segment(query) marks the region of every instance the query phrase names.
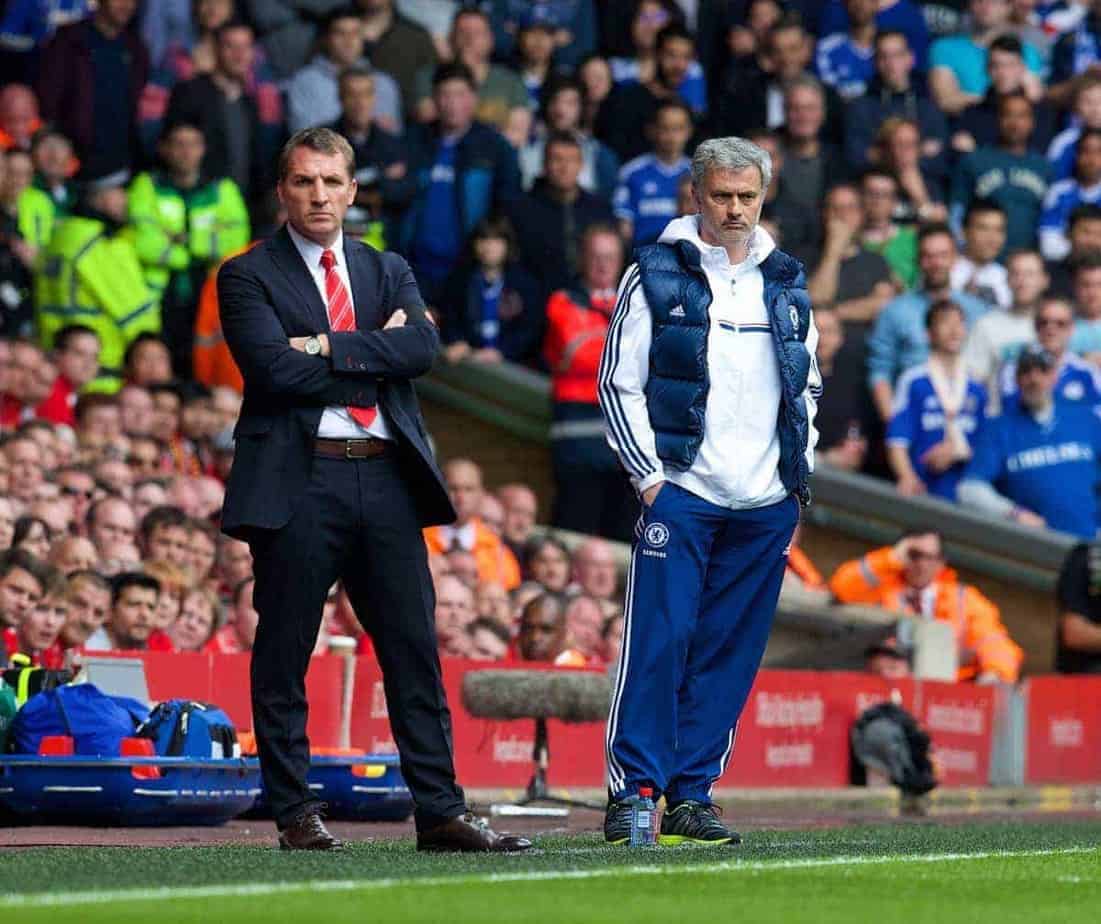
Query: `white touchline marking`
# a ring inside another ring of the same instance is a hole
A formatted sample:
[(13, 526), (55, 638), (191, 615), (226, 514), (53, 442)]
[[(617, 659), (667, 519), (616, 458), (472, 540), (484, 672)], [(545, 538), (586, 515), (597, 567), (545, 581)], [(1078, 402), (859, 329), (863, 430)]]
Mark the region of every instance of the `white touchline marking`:
[(584, 870), (532, 871), (455, 876), (391, 878), (372, 880), (311, 880), (307, 881), (125, 889), (63, 893), (18, 893), (0, 897), (0, 908), (38, 908), (162, 900), (250, 897), (307, 892), (340, 892), (381, 890), (409, 886), (424, 887), (576, 880), (675, 874), (679, 872), (711, 874), (805, 869), (854, 865), (880, 865), (890, 863), (915, 863), (922, 864), (1000, 858), (1023, 858), (1096, 852), (1100, 847), (1076, 847), (1022, 851), (998, 851), (917, 855), (844, 856), (768, 861), (724, 861), (695, 865), (606, 867)]

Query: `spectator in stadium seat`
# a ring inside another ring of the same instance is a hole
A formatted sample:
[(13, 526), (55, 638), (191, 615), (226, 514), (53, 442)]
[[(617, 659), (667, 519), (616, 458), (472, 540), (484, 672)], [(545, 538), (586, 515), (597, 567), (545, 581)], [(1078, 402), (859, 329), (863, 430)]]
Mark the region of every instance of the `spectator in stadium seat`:
[[(824, 89), (817, 79), (809, 75), (803, 75), (787, 83), (784, 89), (784, 98), (786, 119), (783, 136), (783, 166), (780, 174), (786, 198), (796, 207), (811, 215), (819, 214), (826, 190), (832, 185), (847, 178), (848, 172), (839, 148), (828, 142), (822, 142), (820, 135), (826, 114)], [(798, 251), (800, 257), (814, 255), (810, 262), (814, 262), (821, 242), (820, 234), (821, 228), (818, 224), (812, 249), (804, 252)]]
[(998, 608), (975, 587), (962, 583), (955, 572), (945, 562), (941, 537), (936, 530), (915, 530), (904, 535), (895, 545), (876, 549), (860, 558), (841, 565), (830, 580), (830, 589), (840, 602), (875, 605), (891, 611), (946, 623), (954, 629), (959, 662), (957, 681), (1014, 683), (1018, 679), (1023, 653), (1010, 637), (1001, 620)]
[(445, 284), (439, 306), (442, 313), (441, 332), (445, 357), (452, 363), (466, 358), (479, 363), (493, 364), (503, 361), (526, 363), (535, 358), (542, 329), (542, 295), (534, 279), (520, 264), (515, 232), (507, 218), (500, 216), (484, 220), (472, 231), (468, 244), (469, 255)]
[(506, 629), (489, 619), (477, 618), (467, 626), (467, 633), (469, 637), (469, 658), (482, 661), (503, 661), (507, 655), (510, 638)]
[(376, 122), (376, 72), (364, 67), (351, 67), (340, 74), (338, 87), (340, 106), (339, 117), (330, 127), (348, 140), (353, 149), (357, 184), (356, 201), (345, 216), (345, 225), (354, 233), (361, 234), (364, 240), (383, 249), (392, 240), (401, 211), (416, 193), (416, 186), (408, 164), (408, 154), (400, 136), (391, 132)]
[(38, 251), (49, 241), (57, 220), (68, 213), (75, 201), (76, 187), (71, 178), (77, 166), (71, 141), (59, 131), (50, 126), (37, 131), (32, 140), (30, 149), (33, 166), (35, 171), (32, 185), (21, 192), (18, 201), (18, 224), (20, 235)]
[(1101, 559), (1096, 543), (1080, 543), (1072, 549), (1062, 565), (1057, 587), (1057, 599), (1060, 612), (1056, 628), (1056, 644), (1055, 671), (1062, 674), (1101, 674), (1101, 600), (1095, 591), (1101, 582)]
[(1008, 309), (1012, 299), (1008, 284), (1007, 269), (999, 261), (1006, 239), (1006, 213), (1002, 207), (991, 199), (975, 198), (968, 205), (963, 222), (963, 246), (952, 268), (951, 283), (953, 290), (965, 292), (982, 300), (991, 308)]
[(555, 79), (559, 69), (555, 66), (557, 21), (555, 12), (541, 3), (529, 11), (518, 21), (513, 68), (519, 75), (528, 93), (530, 110), (539, 108), (547, 84)]
[(958, 489), (959, 502), (987, 516), (1011, 519), (1025, 526), (1044, 527), (1091, 539), (1098, 529), (1097, 469), (1101, 453), (1101, 422), (1088, 403), (1056, 400), (1053, 393), (1058, 371), (1053, 358), (1040, 346), (1030, 346), (1020, 353), (1016, 365), (1018, 400), (1006, 402), (1001, 416), (990, 421), (975, 445), (973, 458)]
[(622, 646), (624, 623), (622, 613), (616, 613), (606, 619), (602, 628), (602, 658), (606, 663), (616, 665), (619, 661)]
[[(939, 108), (950, 116), (958, 116), (970, 105), (981, 101), (989, 86), (987, 63), (988, 50), (991, 44), (1009, 26), (1010, 0), (971, 0), (970, 8), (971, 34), (940, 38), (930, 48), (930, 84), (934, 98)], [(1043, 61), (1037, 49), (1029, 44), (1022, 44), (1022, 58), (1037, 83), (1043, 70)]]
[(968, 376), (961, 354), (967, 333), (962, 310), (950, 299), (932, 303), (927, 311), (925, 321), (930, 347), (928, 361), (906, 370), (897, 382), (892, 417), (887, 429), (887, 455), (900, 495), (909, 496), (928, 493), (949, 501), (955, 501), (956, 488), (986, 418), (986, 388)]
[(6, 364), (5, 386), (0, 396), (0, 428), (13, 431), (22, 423), (34, 417), (36, 403), (34, 397), (37, 390), (36, 380), (41, 377), (41, 368), (46, 362), (45, 355), (36, 343), (21, 339), (10, 342)]
[(921, 155), (921, 142), (919, 123), (907, 117), (891, 116), (882, 123), (876, 137), (876, 161), (895, 178), (898, 191), (898, 202), (894, 216), (897, 221), (912, 224), (944, 221), (948, 214), (944, 201), (943, 177), (935, 174), (926, 166)]
[(629, 82), (615, 86), (600, 108), (595, 127), (595, 135), (611, 148), (623, 164), (647, 152), (646, 134), (638, 129), (650, 123), (654, 112), (662, 100), (680, 98), (677, 88), (681, 86), (691, 69), (695, 59), (695, 40), (682, 26), (671, 24), (662, 29), (657, 36), (655, 65), (653, 74), (635, 83)]
[(571, 285), (580, 271), (581, 241), (586, 228), (613, 220), (611, 205), (608, 201), (586, 192), (580, 187), (579, 178), (583, 162), (580, 144), (574, 135), (558, 134), (547, 137), (544, 178), (528, 193), (515, 200), (507, 210), (517, 233), (521, 263), (537, 279), (545, 293)]
[[(355, 8), (341, 7), (328, 14), (322, 29), (323, 35), (319, 51), (307, 66), (295, 72), (287, 88), (287, 127), (291, 133), (332, 122), (340, 116), (339, 81), (341, 74), (352, 67), (370, 67), (364, 56), (364, 41), (361, 21)], [(374, 97), (374, 121), (386, 131), (400, 135), (403, 129), (403, 120), (400, 91), (394, 79), (382, 71), (372, 70)]]
[(1067, 128), (1053, 138), (1047, 150), (1047, 157), (1051, 165), (1051, 179), (1053, 183), (1069, 178), (1073, 175), (1077, 156), (1077, 146), (1083, 131), (1091, 129), (1101, 129), (1101, 75), (1087, 70), (1076, 78), (1071, 120)]
[(43, 452), (38, 442), (28, 435), (16, 434), (3, 444), (3, 451), (9, 465), (9, 479), (8, 494), (15, 500), (25, 505), (31, 503), (35, 498), (35, 492), (44, 480)]
[(188, 516), (177, 507), (168, 505), (153, 509), (141, 520), (139, 532), (139, 545), (147, 559), (165, 561), (189, 573), (191, 563), (189, 549)]
[(68, 578), (72, 573), (94, 570), (98, 562), (98, 555), (92, 542), (84, 537), (76, 536), (69, 536), (57, 540), (51, 547), (48, 562)]
[(179, 615), (167, 630), (167, 634), (175, 651), (186, 652), (196, 652), (204, 650), (222, 620), (221, 606), (216, 596), (203, 587), (193, 587), (184, 594)]
[(841, 320), (833, 309), (815, 307), (815, 323), (819, 334), (816, 355), (818, 368), (823, 381), (823, 392), (818, 404), (815, 421), (819, 436), (815, 458), (820, 458), (837, 468), (852, 471), (860, 471), (868, 451), (869, 436), (877, 424), (864, 380), (862, 359), (864, 347), (863, 342), (847, 344)]
[(816, 311), (823, 307), (832, 307), (844, 324), (846, 339), (862, 344), (870, 327), (886, 303), (899, 294), (884, 256), (864, 249), (861, 245), (863, 217), (860, 193), (854, 184), (840, 183), (831, 187), (824, 197), (822, 216), (824, 232), (820, 259), (809, 279), (808, 290)]
[(581, 125), (586, 132), (594, 133), (599, 120), (600, 111), (614, 88), (610, 64), (606, 57), (599, 54), (591, 54), (584, 59), (577, 68), (576, 75), (583, 89)]
[(100, 177), (132, 168), (140, 159), (141, 150), (137, 123), (138, 100), (149, 75), (148, 53), (136, 30), (129, 28), (139, 5), (136, 0), (102, 0), (88, 19), (59, 28), (42, 50), (37, 90), (43, 118), (57, 127), (73, 142), (85, 177)]
[(555, 60), (562, 67), (575, 68), (583, 58), (594, 50), (597, 37), (597, 26), (593, 0), (541, 0), (537, 3), (530, 0), (492, 0), (491, 8), (495, 42), (495, 54), (502, 60), (507, 60), (511, 54), (522, 23), (535, 11), (545, 11), (554, 24)]
[(876, 409), (884, 421), (890, 419), (893, 400), (894, 383), (904, 370), (924, 361), (928, 353), (928, 340), (924, 323), (926, 310), (935, 302), (947, 298), (962, 307), (969, 330), (988, 309), (985, 303), (966, 294), (951, 291), (950, 274), (956, 258), (956, 243), (949, 228), (941, 223), (923, 227), (919, 234), (919, 265), (922, 275), (922, 289), (900, 295), (883, 308), (868, 339), (867, 375)]
[(115, 541), (106, 545), (104, 554), (100, 558), (99, 571), (106, 577), (112, 578), (120, 574), (137, 570), (142, 567), (142, 558), (137, 546), (127, 541)]
[(599, 600), (587, 594), (582, 593), (570, 597), (565, 608), (565, 617), (569, 646), (583, 656), (587, 662), (599, 662), (603, 660), (602, 630), (605, 621), (604, 608)]
[[(788, 122), (785, 92), (793, 82), (810, 76), (809, 69), (813, 59), (814, 43), (800, 17), (788, 13), (769, 30), (766, 43), (750, 56), (731, 61), (723, 75), (709, 134), (744, 136), (761, 129), (778, 130)], [(838, 146), (842, 143), (844, 103), (832, 87), (822, 86), (825, 116), (820, 125), (823, 141)]]
[(1101, 1), (1089, 0), (1087, 14), (1070, 30), (1061, 35), (1054, 46), (1048, 83), (1048, 97), (1057, 106), (1067, 106), (1073, 98), (1080, 75), (1093, 71), (1095, 65), (1101, 62)]
[[(21, 83), (12, 82), (0, 89), (0, 152), (15, 149), (28, 150), (31, 146), (33, 137), (43, 126), (39, 111), (39, 102), (32, 88)], [(7, 31), (0, 28), (0, 35)]]
[(444, 473), (452, 503), (457, 515), (454, 524), (430, 527), (424, 532), (430, 554), (444, 554), (456, 549), (462, 549), (473, 554), (477, 562), (479, 580), (501, 583), (508, 591), (520, 584), (520, 571), (516, 559), (501, 539), (485, 527), (476, 514), (484, 491), (481, 469), (471, 460), (459, 458), (449, 461), (444, 467)]
[(473, 593), (480, 583), (478, 568), (478, 561), (472, 553), (464, 549), (456, 548), (446, 553), (450, 574), (462, 581)]
[(874, 43), (875, 76), (870, 80), (865, 94), (852, 100), (846, 109), (844, 120), (844, 151), (847, 162), (855, 169), (864, 169), (870, 164), (875, 154), (874, 139), (880, 125), (890, 117), (903, 117), (915, 120), (919, 127), (921, 168), (931, 177), (943, 177), (947, 167), (948, 126), (944, 116), (928, 96), (923, 76), (914, 69), (914, 56), (905, 34), (892, 30), (881, 30), (876, 35)]
[(474, 119), (476, 85), (474, 76), (465, 65), (456, 63), (439, 67), (433, 78), (433, 96), (439, 119), (434, 125), (415, 127), (410, 131), (411, 162), (418, 191), (401, 224), (401, 250), (409, 256), (422, 294), (429, 305), (437, 303), (445, 281), (461, 255), (466, 236), (485, 217), (504, 208), (520, 192), (519, 171), (515, 152), (496, 130)]
[(1020, 38), (1010, 34), (1001, 34), (991, 42), (988, 50), (986, 67), (990, 86), (982, 100), (967, 107), (959, 116), (951, 140), (952, 149), (961, 155), (982, 147), (995, 146), (998, 136), (998, 102), (1006, 96), (1022, 93), (1033, 103), (1034, 127), (1027, 146), (1035, 152), (1047, 152), (1056, 128), (1056, 113), (1044, 100), (1043, 82), (1026, 68), (1023, 57), (1023, 48)]
[(525, 546), (531, 538), (538, 512), (538, 502), (534, 491), (526, 485), (518, 483), (509, 483), (500, 487), (497, 492), (497, 496), (504, 507), (505, 513), (502, 532), (502, 539), (512, 552), (518, 561), (522, 561)]
[(825, 84), (834, 88), (844, 101), (850, 101), (865, 94), (868, 83), (874, 75), (874, 41), (876, 33), (876, 16), (880, 5), (878, 0), (844, 0), (849, 23), (847, 32), (834, 32), (818, 40), (815, 57), (816, 69), (819, 77)]
[(502, 536), (505, 513), (504, 506), (495, 495), (485, 492), (479, 505), (478, 515), (486, 527), (497, 536)]
[(189, 570), (193, 580), (198, 586), (217, 591), (218, 582), (214, 575), (214, 569), (217, 557), (218, 529), (210, 520), (201, 518), (190, 518), (187, 524), (188, 536), (188, 552)]
[(88, 528), (88, 536), (95, 545), (101, 559), (105, 557), (110, 544), (123, 542), (132, 543), (137, 535), (137, 521), (132, 509), (126, 501), (112, 497), (106, 497), (94, 503), (89, 509), (87, 514)]
[(581, 237), (581, 284), (552, 293), (546, 307), (547, 330), (542, 355), (551, 371), (552, 405), (551, 450), (556, 492), (551, 521), (557, 527), (629, 542), (637, 515), (637, 500), (603, 435), (603, 422), (597, 399), (598, 371), (624, 261), (622, 241), (610, 225), (594, 225)]
[(42, 519), (32, 515), (26, 514), (16, 519), (11, 546), (14, 549), (23, 549), (39, 560), (45, 562), (49, 556), (51, 541), (51, 533), (49, 525)]
[[(475, 118), (505, 134), (518, 111), (526, 112), (529, 106), (528, 92), (518, 75), (512, 69), (492, 63), (493, 45), (492, 24), (485, 12), (475, 7), (466, 7), (456, 13), (451, 26), (450, 43), (454, 61), (470, 71), (477, 100)], [(439, 101), (434, 98), (435, 80), (432, 67), (428, 67), (418, 73), (416, 80), (417, 101), (413, 114), (417, 120), (424, 123), (433, 122), (439, 118)]]
[(553, 536), (546, 535), (532, 540), (525, 550), (525, 572), (546, 591), (553, 593), (562, 593), (566, 591), (570, 578), (570, 558), (569, 551), (563, 543)]
[(1050, 279), (1049, 294), (1070, 299), (1073, 298), (1073, 271), (1076, 265), (1089, 254), (1101, 253), (1101, 205), (1082, 205), (1074, 209), (1070, 216), (1068, 228), (1068, 238), (1070, 242), (1070, 251), (1065, 259), (1047, 262), (1047, 271)]
[(1101, 253), (1084, 253), (1075, 263), (1072, 270), (1074, 303), (1077, 315), (1073, 334), (1068, 347), (1071, 352), (1081, 355), (1096, 365), (1101, 365)]
[(157, 579), (139, 572), (124, 572), (116, 576), (112, 582), (111, 612), (108, 621), (89, 638), (84, 647), (86, 651), (135, 651), (148, 650), (149, 639), (154, 629), (157, 604), (160, 588)]
[(953, 174), (950, 196), (952, 221), (958, 227), (970, 202), (979, 197), (991, 199), (1002, 207), (1006, 214), (1006, 245), (1010, 248), (1035, 247), (1037, 222), (1040, 218), (1049, 175), (1049, 167), (1043, 155), (1029, 150), (1028, 143), (1034, 122), (1032, 104), (1023, 93), (1017, 93), (1001, 97), (998, 103), (999, 140), (997, 146), (977, 149), (960, 160)]
[(511, 604), (508, 593), (501, 585), (494, 583), (480, 583), (475, 592), (475, 608), (479, 619), (491, 622), (510, 635), (514, 627), (514, 623)]
[(60, 633), (59, 640), (65, 649), (82, 647), (90, 636), (104, 624), (109, 614), (111, 595), (110, 586), (105, 578), (92, 569), (69, 574), (66, 583), (66, 597), (68, 612), (65, 624)]
[(417, 99), (417, 75), (422, 72), (431, 72), (439, 62), (436, 49), (427, 31), (395, 9), (394, 0), (356, 0), (361, 12), (366, 54), (375, 67), (393, 76), (402, 91), (404, 113), (413, 113)]
[(17, 653), (27, 656), (33, 665), (51, 669), (58, 669), (62, 667), (64, 652), (59, 636), (66, 623), (68, 611), (64, 579), (56, 569), (44, 565), (43, 592), (24, 615), (16, 627), (4, 630), (3, 639), (8, 658)]
[(1003, 364), (1013, 360), (1024, 345), (1032, 341), (1035, 331), (1034, 318), (1048, 285), (1048, 278), (1042, 257), (1036, 250), (1018, 250), (1010, 253), (1006, 261), (1007, 283), (1012, 299), (1008, 310), (991, 311), (978, 319), (970, 333), (965, 349), (964, 358), (969, 374), (985, 387), (993, 408), (1000, 406), (998, 376)]
[(75, 426), (75, 408), (78, 394), (96, 378), (101, 345), (99, 337), (92, 329), (82, 325), (67, 325), (58, 332), (54, 339), (53, 359), (57, 367), (58, 372), (49, 395), (36, 409), (36, 417), (53, 423)]
[(521, 617), (516, 648), (520, 661), (542, 662), (560, 666), (582, 667), (586, 662), (585, 656), (579, 651), (570, 647), (566, 617), (567, 600), (560, 593), (547, 592), (534, 599), (524, 607)]
[(225, 654), (251, 651), (254, 640), (259, 617), (253, 605), (254, 578), (250, 576), (237, 583), (232, 592), (232, 606), (227, 624), (216, 630), (205, 648), (206, 651)]
[(577, 135), (581, 146), (583, 163), (578, 182), (584, 190), (610, 200), (614, 194), (620, 162), (610, 148), (589, 133), (583, 121), (587, 92), (575, 78), (557, 77), (544, 88), (539, 115), (532, 137), (520, 151), (519, 156), (523, 189), (529, 190), (544, 171), (545, 142), (550, 133), (567, 132)]
[[(167, 347), (157, 333), (143, 332), (134, 339), (124, 354), (124, 377), (126, 382), (142, 387), (165, 386), (172, 382), (171, 355)], [(155, 410), (159, 407), (157, 403), (162, 390), (153, 392)]]
[(860, 244), (863, 249), (883, 256), (894, 278), (906, 289), (912, 289), (918, 281), (916, 228), (909, 225), (903, 226), (893, 219), (899, 203), (897, 181), (891, 173), (881, 168), (873, 167), (864, 172), (859, 181), (863, 219)]
[(574, 550), (572, 558), (572, 573), (574, 582), (581, 593), (602, 603), (611, 602), (617, 596), (618, 584), (618, 567), (615, 552), (610, 543), (601, 539), (592, 538), (584, 541)]
[(249, 82), (255, 59), (254, 31), (248, 24), (238, 20), (230, 20), (216, 31), (216, 61), (214, 70), (174, 85), (165, 116), (166, 125), (184, 122), (200, 126), (206, 143), (201, 172), (208, 177), (227, 177), (235, 183), (247, 202), (255, 208), (267, 190), (277, 139), (265, 132), (260, 120), (258, 103)]
[(136, 481), (133, 486), (131, 501), (134, 513), (139, 522), (147, 514), (154, 508), (166, 505), (168, 501), (168, 494), (163, 478), (143, 478)]
[(250, 548), (246, 542), (221, 534), (218, 537), (216, 573), (224, 592), (230, 593), (244, 581), (252, 576), (252, 556)]
[(689, 173), (690, 161), (685, 155), (686, 147), (694, 131), (691, 112), (681, 100), (663, 100), (657, 107), (645, 129), (651, 141), (652, 149), (621, 167), (613, 203), (621, 235), (635, 247), (655, 243), (669, 221), (678, 216), (677, 189), (680, 182)]
[(1088, 129), (1083, 131), (1077, 144), (1074, 176), (1054, 183), (1047, 191), (1039, 221), (1040, 248), (1045, 258), (1054, 261), (1065, 258), (1071, 249), (1066, 230), (1070, 216), (1074, 209), (1082, 205), (1101, 205), (1101, 129)]
[(48, 582), (49, 573), (44, 565), (26, 551), (9, 548), (0, 555), (0, 630), (18, 627), (34, 605), (42, 596)]
[(444, 656), (466, 657), (470, 652), (470, 639), (467, 630), (476, 617), (473, 594), (469, 587), (453, 575), (443, 575), (437, 583), (436, 592), (435, 625), (440, 654)]

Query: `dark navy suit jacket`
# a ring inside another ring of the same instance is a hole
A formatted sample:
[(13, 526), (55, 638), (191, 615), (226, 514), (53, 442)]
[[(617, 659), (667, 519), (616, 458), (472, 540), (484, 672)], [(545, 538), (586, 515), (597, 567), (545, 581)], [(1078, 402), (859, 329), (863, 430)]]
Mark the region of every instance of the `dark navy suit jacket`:
[[(305, 492), (314, 456), (313, 445), (325, 406), (378, 406), (386, 413), (423, 526), (454, 521), (456, 515), (430, 449), (412, 380), (430, 370), (439, 349), (439, 334), (427, 314), (409, 266), (396, 254), (379, 252), (345, 236), (344, 246), (358, 330), (329, 334), (331, 357), (310, 356), (289, 347), (288, 338), (329, 332), (327, 310), (305, 264), (285, 228), (266, 241), (226, 263), (217, 275), (220, 312), (224, 336), (245, 380), (243, 408), (235, 430), (236, 448), (223, 510), (222, 531), (246, 539), (257, 529), (278, 529), (287, 523)], [(385, 321), (400, 307), (409, 316), (404, 327), (382, 331)]]

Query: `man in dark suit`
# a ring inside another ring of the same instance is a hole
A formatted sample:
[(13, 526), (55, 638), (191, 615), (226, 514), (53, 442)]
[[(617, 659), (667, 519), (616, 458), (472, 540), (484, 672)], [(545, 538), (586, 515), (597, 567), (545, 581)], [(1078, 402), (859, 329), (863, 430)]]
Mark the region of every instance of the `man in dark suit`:
[(289, 219), (276, 236), (226, 264), (218, 274), (222, 330), (246, 383), (234, 463), (228, 482), (222, 525), (227, 534), (248, 541), (255, 560), (254, 604), (260, 616), (252, 657), (253, 716), (264, 781), (284, 849), (329, 849), (341, 846), (320, 821), (321, 806), (305, 783), (309, 762), (305, 677), (329, 586), (339, 578), (373, 641), (383, 673), (392, 731), (401, 756), (402, 771), (415, 799), (419, 849), (516, 851), (531, 847), (525, 839), (497, 834), (468, 812), (453, 769), (450, 715), (442, 685), (434, 628), (434, 598), (421, 527), (452, 521), (456, 516), (430, 451), (411, 380), (430, 369), (440, 344), (407, 264), (395, 254), (379, 253), (342, 235), (343, 217), (356, 196), (353, 153), (346, 139), (325, 127), (301, 131), (288, 142), (279, 161), (278, 195)]

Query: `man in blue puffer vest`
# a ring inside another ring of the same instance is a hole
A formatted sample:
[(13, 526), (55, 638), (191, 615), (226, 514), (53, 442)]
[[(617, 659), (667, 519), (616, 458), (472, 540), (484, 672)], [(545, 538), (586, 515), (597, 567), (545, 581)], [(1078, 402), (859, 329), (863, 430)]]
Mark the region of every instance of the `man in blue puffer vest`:
[(607, 728), (609, 799), (604, 835), (610, 844), (627, 841), (634, 800), (642, 786), (666, 797), (660, 843), (738, 844), (740, 837), (721, 822), (709, 794), (732, 754), (736, 726), (763, 654), (776, 607), (789, 546), (801, 505), (809, 502), (808, 482), (817, 434), (812, 424), (822, 383), (814, 358), (817, 339), (802, 264), (779, 250), (757, 220), (771, 176), (770, 155), (749, 141), (733, 137), (709, 140), (698, 146), (691, 165), (696, 214), (671, 221), (657, 244), (642, 248), (622, 281), (601, 362), (598, 392), (609, 440), (643, 502), (627, 583), (623, 651)]

